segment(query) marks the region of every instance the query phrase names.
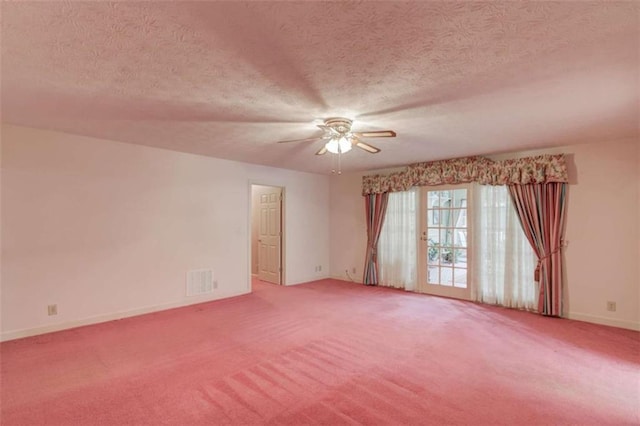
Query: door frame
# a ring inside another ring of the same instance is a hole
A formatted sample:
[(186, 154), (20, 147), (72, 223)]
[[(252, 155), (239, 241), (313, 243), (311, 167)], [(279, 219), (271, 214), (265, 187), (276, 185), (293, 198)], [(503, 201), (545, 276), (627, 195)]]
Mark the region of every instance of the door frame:
[(247, 227), (248, 231), (247, 262), (247, 271), (248, 275), (247, 284), (247, 288), (250, 292), (252, 288), (252, 264), (253, 260), (252, 255), (252, 219), (253, 205), (252, 188), (254, 185), (280, 188), (282, 196), (280, 217), (281, 223), (280, 232), (281, 230), (280, 243), (280, 281), (279, 285), (286, 285), (286, 270), (285, 266), (286, 262), (286, 214), (286, 186), (275, 183), (271, 183), (260, 180), (250, 180), (248, 182), (248, 196)]

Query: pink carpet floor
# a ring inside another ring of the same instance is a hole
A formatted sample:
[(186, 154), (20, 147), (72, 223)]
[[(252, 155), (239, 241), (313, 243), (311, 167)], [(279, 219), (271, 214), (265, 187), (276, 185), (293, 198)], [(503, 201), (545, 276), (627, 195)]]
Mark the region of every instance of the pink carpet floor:
[(1, 425), (218, 425), (303, 424), (434, 425), (456, 424), (479, 425), (611, 425), (640, 424), (640, 333), (568, 320), (546, 318), (529, 313), (331, 280), (325, 280), (286, 288), (257, 282), (250, 295), (49, 334), (1, 343)]

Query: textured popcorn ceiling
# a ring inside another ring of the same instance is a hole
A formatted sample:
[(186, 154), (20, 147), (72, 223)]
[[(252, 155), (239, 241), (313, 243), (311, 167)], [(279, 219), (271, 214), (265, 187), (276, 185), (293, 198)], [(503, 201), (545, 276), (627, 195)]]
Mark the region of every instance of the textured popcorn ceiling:
[(2, 2), (2, 104), (3, 122), (280, 167), (324, 173), (330, 172), (332, 156), (314, 156), (321, 143), (275, 144), (277, 140), (309, 137), (319, 133), (315, 121), (332, 116), (355, 118), (354, 130), (393, 129), (399, 134), (396, 139), (368, 139), (383, 152), (373, 155), (357, 149), (343, 156), (342, 170), (364, 170), (428, 160), (615, 139), (638, 135), (639, 103), (640, 5), (636, 2), (356, 2), (350, 3), (330, 2)]

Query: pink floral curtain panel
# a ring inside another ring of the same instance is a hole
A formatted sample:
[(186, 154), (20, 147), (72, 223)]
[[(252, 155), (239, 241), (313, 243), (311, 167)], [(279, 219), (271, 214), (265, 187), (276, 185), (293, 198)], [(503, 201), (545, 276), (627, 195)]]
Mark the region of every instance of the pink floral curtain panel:
[(365, 196), (365, 204), (367, 219), (367, 247), (364, 271), (363, 283), (366, 285), (378, 285), (378, 271), (377, 252), (378, 242), (387, 208), (389, 193), (383, 193), (381, 194), (372, 194)]
[(372, 175), (363, 177), (362, 195), (390, 192), (405, 191), (414, 186), (426, 186), (475, 182), (486, 185), (521, 185), (534, 183), (567, 182), (568, 176), (565, 158), (563, 154), (557, 155), (548, 155), (501, 161), (495, 161), (482, 157), (468, 157), (448, 160), (420, 163), (409, 165), (405, 170), (387, 175)]
[(540, 286), (539, 292), (538, 311), (544, 315), (553, 316), (562, 316), (562, 257), (561, 250), (563, 242), (566, 189), (566, 183), (549, 183), (545, 184), (509, 185), (509, 191), (519, 217), (524, 232), (538, 258), (538, 262), (536, 270), (536, 279)]

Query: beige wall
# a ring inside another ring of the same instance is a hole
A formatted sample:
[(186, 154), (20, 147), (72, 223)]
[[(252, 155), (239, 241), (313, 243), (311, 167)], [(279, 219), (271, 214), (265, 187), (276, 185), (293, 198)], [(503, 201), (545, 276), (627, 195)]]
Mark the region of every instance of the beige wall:
[[(348, 279), (345, 271), (349, 271), (351, 278), (357, 282), (363, 282), (364, 260), (366, 249), (366, 226), (364, 200), (361, 194), (361, 178), (365, 173), (345, 173), (331, 177), (330, 204), (330, 222), (331, 228), (330, 251), (331, 277), (339, 279)], [(356, 272), (352, 273), (354, 267)]]
[[(317, 264), (329, 265), (329, 177), (235, 162), (147, 147), (14, 126), (2, 126), (1, 258), (2, 339), (6, 339), (203, 301), (242, 294), (250, 291), (250, 182), (285, 187), (286, 285), (322, 278), (314, 269)], [(185, 298), (185, 272), (197, 268), (212, 268), (219, 285), (214, 294), (205, 298)], [(58, 304), (58, 316), (47, 316), (47, 304)]]
[[(639, 140), (621, 141), (571, 146), (547, 150), (524, 152), (498, 156), (493, 158), (511, 158), (547, 153), (567, 153), (570, 163), (570, 185), (568, 194), (566, 238), (570, 244), (565, 250), (567, 285), (566, 315), (570, 318), (640, 330), (640, 234), (640, 179)], [(333, 177), (331, 183), (331, 275), (337, 278), (345, 278), (344, 270), (357, 265), (358, 271), (357, 279), (361, 281), (366, 244), (366, 226), (364, 216), (364, 203), (360, 192), (361, 176), (369, 173), (347, 174)], [(616, 301), (617, 312), (607, 312), (606, 301)]]
[[(587, 145), (576, 149), (574, 158), (577, 175), (577, 183), (570, 187), (567, 231), (568, 247), (566, 251), (567, 273), (569, 284), (569, 315), (574, 318), (640, 329), (640, 276), (638, 266), (640, 262), (639, 239), (639, 208), (638, 187), (639, 183), (638, 140), (625, 143), (614, 143)], [(606, 301), (616, 301), (618, 310), (613, 313), (606, 311)]]

